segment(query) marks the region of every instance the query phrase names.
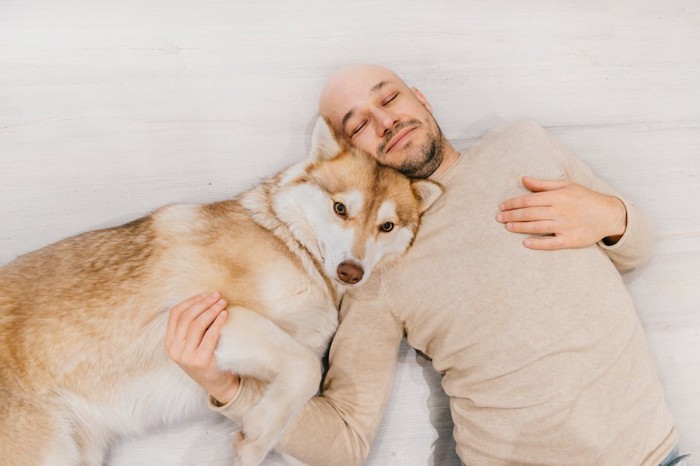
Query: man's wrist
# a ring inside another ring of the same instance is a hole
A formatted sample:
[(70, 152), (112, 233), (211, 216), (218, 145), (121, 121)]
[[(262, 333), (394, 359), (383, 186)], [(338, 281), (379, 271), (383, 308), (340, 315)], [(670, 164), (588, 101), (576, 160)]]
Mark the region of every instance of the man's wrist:
[(240, 380), (239, 375), (231, 374), (231, 377), (223, 387), (210, 391), (209, 393), (214, 404), (219, 406), (223, 406), (231, 402), (236, 396), (240, 387)]
[(617, 243), (625, 233), (627, 225), (627, 212), (626, 207), (622, 200), (614, 196), (610, 196), (611, 200), (611, 226), (610, 233), (602, 239), (603, 243), (608, 246), (611, 246)]

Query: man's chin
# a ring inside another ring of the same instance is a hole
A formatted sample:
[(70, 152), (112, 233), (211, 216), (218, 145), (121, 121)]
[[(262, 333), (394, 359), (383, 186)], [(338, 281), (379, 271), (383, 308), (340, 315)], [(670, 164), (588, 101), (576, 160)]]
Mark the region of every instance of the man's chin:
[(420, 148), (419, 154), (408, 154), (405, 162), (396, 168), (405, 175), (412, 178), (427, 178), (435, 172), (441, 164), (442, 158), (442, 152), (439, 146), (434, 143), (428, 143), (426, 147)]

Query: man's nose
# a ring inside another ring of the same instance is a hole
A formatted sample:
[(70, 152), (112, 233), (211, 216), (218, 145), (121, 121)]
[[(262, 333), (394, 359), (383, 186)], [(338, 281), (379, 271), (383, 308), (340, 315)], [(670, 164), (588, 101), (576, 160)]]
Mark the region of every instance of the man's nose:
[(399, 121), (399, 117), (390, 112), (382, 109), (377, 109), (376, 111), (375, 120), (377, 121), (377, 125), (375, 126), (377, 135), (379, 137), (383, 137), (386, 133), (394, 128)]

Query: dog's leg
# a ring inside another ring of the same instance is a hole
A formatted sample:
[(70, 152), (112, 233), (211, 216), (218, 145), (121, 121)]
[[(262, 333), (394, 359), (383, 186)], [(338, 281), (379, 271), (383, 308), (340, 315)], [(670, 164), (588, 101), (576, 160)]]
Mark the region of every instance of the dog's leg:
[(235, 456), (238, 466), (254, 466), (259, 464), (279, 440), (291, 422), (299, 413), (308, 399), (317, 392), (321, 378), (321, 363), (310, 349), (300, 343), (269, 320), (256, 312), (242, 308), (232, 308), (217, 349), (217, 359), (220, 367), (264, 381), (267, 386), (259, 402), (243, 415), (241, 422), (242, 429), (234, 437)]
[(0, 389), (0, 398), (2, 405), (0, 409), (0, 463), (9, 466), (72, 466), (81, 464), (81, 453), (74, 437), (73, 425), (51, 401), (29, 393), (21, 395)]

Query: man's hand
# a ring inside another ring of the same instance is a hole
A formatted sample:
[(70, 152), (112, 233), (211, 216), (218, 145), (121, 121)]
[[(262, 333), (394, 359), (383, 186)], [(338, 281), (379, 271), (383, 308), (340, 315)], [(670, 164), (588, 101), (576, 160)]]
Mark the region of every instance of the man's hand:
[(509, 231), (528, 234), (550, 236), (534, 236), (526, 238), (523, 243), (527, 248), (545, 250), (586, 247), (604, 239), (606, 244), (615, 244), (626, 231), (626, 209), (621, 200), (616, 197), (602, 194), (572, 182), (555, 180), (545, 180), (522, 177), (523, 186), (533, 192), (506, 200), (500, 207), (501, 212), (497, 216), (497, 221), (504, 223)]
[(173, 307), (170, 312), (165, 339), (165, 345), (170, 358), (175, 362), (193, 379), (198, 383), (212, 396), (223, 405), (233, 399), (237, 392), (240, 380), (236, 374), (221, 371), (216, 365), (214, 353), (220, 334), (221, 329), (227, 319), (227, 313), (224, 309), (226, 304), (218, 292), (193, 296)]

